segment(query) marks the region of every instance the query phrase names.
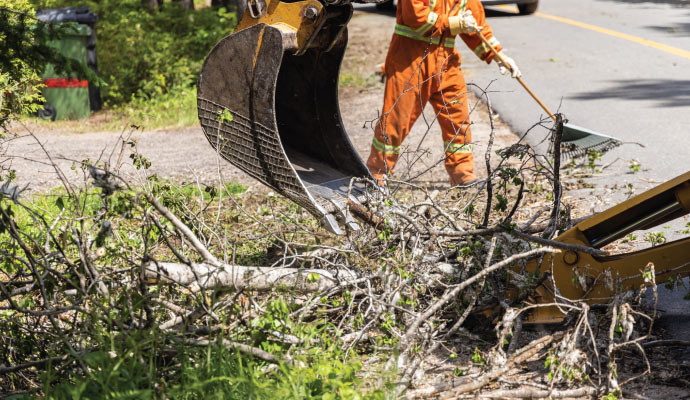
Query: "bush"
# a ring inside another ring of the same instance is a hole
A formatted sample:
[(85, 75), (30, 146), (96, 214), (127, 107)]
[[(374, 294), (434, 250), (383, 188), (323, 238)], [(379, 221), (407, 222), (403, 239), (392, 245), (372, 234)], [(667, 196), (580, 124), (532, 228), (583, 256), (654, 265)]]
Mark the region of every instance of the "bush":
[(115, 117), (108, 128), (116, 130), (132, 124), (150, 129), (177, 127), (193, 125), (198, 122), (196, 108), (196, 91), (194, 87), (180, 87), (151, 98), (135, 97), (130, 102), (119, 105), (113, 108)]
[[(362, 394), (363, 384), (355, 374), (361, 370), (361, 364), (355, 360), (342, 361), (342, 352), (337, 344), (327, 337), (322, 346), (302, 346), (299, 366), (273, 365), (233, 350), (222, 344), (225, 337), (221, 334), (208, 344), (196, 345), (178, 342), (168, 333), (153, 328), (121, 334), (114, 326), (102, 330), (92, 343), (96, 350), (80, 358), (88, 367), (88, 374), (75, 373), (75, 368), (64, 371), (48, 369), (41, 377), (41, 386), (46, 399), (89, 399), (98, 398), (111, 399), (134, 398), (213, 399), (344, 399), (384, 398), (381, 392)], [(299, 335), (306, 340), (318, 340), (318, 330), (311, 324), (304, 324)], [(270, 345), (267, 340), (261, 345)]]
[[(174, 2), (165, 3), (157, 10), (150, 10), (141, 4), (140, 0), (90, 0), (77, 4), (87, 5), (100, 17), (96, 25), (99, 76), (106, 82), (101, 91), (105, 102), (110, 105), (126, 103), (134, 99), (149, 99), (178, 90), (192, 87), (195, 83), (204, 58), (213, 45), (232, 30), (236, 23), (235, 13), (225, 9), (205, 8), (194, 10), (184, 9)], [(73, 0), (34, 0), (35, 7), (46, 8), (77, 6)]]
[(0, 129), (5, 130), (7, 123), (18, 115), (35, 112), (40, 108), (43, 98), (40, 92), (42, 85), (40, 75), (46, 63), (53, 63), (57, 71), (64, 72), (72, 76), (89, 76), (87, 69), (75, 61), (67, 59), (59, 55), (49, 44), (50, 39), (68, 33), (74, 26), (67, 24), (60, 27), (38, 23), (35, 16), (35, 11), (27, 0), (4, 0), (0, 6), (0, 76)]

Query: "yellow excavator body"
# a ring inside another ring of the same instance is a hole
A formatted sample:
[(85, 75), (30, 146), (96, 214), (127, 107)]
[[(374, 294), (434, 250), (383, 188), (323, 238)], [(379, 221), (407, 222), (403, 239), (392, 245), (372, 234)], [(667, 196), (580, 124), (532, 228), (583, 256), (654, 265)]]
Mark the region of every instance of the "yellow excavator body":
[[(690, 171), (682, 175), (593, 216), (578, 224), (555, 239), (560, 242), (579, 246), (583, 249), (564, 250), (559, 253), (530, 261), (526, 267), (526, 271), (541, 275), (547, 272), (550, 276), (538, 289), (534, 301), (543, 305), (583, 300), (591, 304), (608, 303), (617, 292), (639, 289), (650, 278), (649, 274), (654, 273), (655, 281), (662, 282), (674, 276), (687, 276), (690, 272), (690, 237), (629, 253), (606, 255), (592, 255), (587, 249), (598, 249), (635, 231), (649, 229), (686, 215), (690, 213)], [(531, 323), (557, 323), (564, 317), (563, 308), (555, 306), (536, 307), (529, 317)], [(654, 267), (653, 272), (647, 268), (650, 262)]]

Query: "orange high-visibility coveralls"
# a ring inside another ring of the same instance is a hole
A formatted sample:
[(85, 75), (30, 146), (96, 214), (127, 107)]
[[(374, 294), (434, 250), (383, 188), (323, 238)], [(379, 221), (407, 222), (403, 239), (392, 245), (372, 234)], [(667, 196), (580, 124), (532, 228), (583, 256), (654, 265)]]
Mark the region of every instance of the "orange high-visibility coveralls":
[[(454, 16), (470, 9), (478, 25), (483, 27), (481, 32), (499, 52), (501, 47), (486, 22), (484, 10), (479, 0), (398, 0), (396, 26), (386, 58), (384, 70), (386, 81), (382, 115), (376, 124), (371, 150), (367, 163), (368, 168), (377, 180), (381, 181), (382, 176), (392, 170), (398, 159), (402, 143), (428, 102), (432, 104), (442, 131), (445, 149), (445, 166), (453, 186), (476, 179), (472, 152), (467, 90), (463, 75), (460, 69), (461, 57), (455, 46), (455, 38), (451, 36), (448, 22), (449, 12), (456, 1), (461, 3), (453, 12)], [(484, 61), (491, 63), (493, 55), (477, 34), (460, 34), (463, 41)]]

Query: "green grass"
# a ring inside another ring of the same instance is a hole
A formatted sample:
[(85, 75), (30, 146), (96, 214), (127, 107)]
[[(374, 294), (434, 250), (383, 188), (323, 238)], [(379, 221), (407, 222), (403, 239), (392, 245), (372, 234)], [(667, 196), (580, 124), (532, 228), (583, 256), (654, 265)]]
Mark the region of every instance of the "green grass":
[[(216, 197), (218, 193), (218, 187), (214, 186), (208, 186), (200, 187), (196, 185), (186, 185), (181, 187), (173, 186), (166, 187), (166, 190), (172, 191), (171, 196), (181, 195), (185, 198), (189, 198), (197, 196), (203, 195), (204, 200), (210, 200)], [(244, 193), (247, 191), (247, 187), (241, 184), (233, 182), (225, 184), (223, 191), (223, 196), (232, 195), (239, 195)]]
[(360, 73), (354, 72), (341, 72), (339, 78), (339, 86), (343, 87), (358, 88), (360, 89), (369, 87), (373, 87), (380, 84), (380, 78), (374, 74), (366, 75)]
[[(154, 329), (119, 331), (115, 322), (116, 314), (92, 315), (90, 351), (77, 358), (87, 366), (86, 373), (70, 368), (46, 368), (41, 377), (41, 392), (46, 399), (145, 399), (154, 398), (189, 399), (383, 399), (385, 394), (382, 390), (365, 391), (365, 383), (357, 376), (363, 366), (355, 356), (343, 361), (344, 354), (333, 334), (333, 326), (325, 322), (297, 323), (289, 319), (290, 305), (281, 298), (276, 298), (267, 305), (268, 313), (251, 320), (251, 329), (243, 328), (232, 333), (233, 340), (250, 337), (253, 345), (285, 359), (289, 346), (271, 339), (263, 333), (269, 330), (292, 334), (306, 343), (289, 349), (294, 365), (269, 363), (230, 349), (223, 344), (224, 333), (218, 334), (211, 344), (202, 346), (182, 343), (179, 335)], [(24, 394), (13, 398), (30, 398)]]
[(49, 371), (43, 375), (43, 390), (47, 399), (140, 399), (157, 397), (175, 399), (353, 399), (364, 398), (359, 389), (361, 383), (355, 376), (361, 365), (356, 362), (341, 363), (332, 351), (312, 351), (317, 357), (313, 358), (307, 366), (291, 367), (284, 364), (273, 366), (231, 350), (219, 343), (203, 346), (180, 345), (172, 351), (161, 352), (162, 347), (157, 338), (161, 334), (145, 331), (124, 342), (123, 346), (106, 347), (81, 358), (91, 368), (87, 376), (64, 377)]
[(90, 118), (81, 120), (73, 120), (50, 121), (42, 120), (33, 115), (25, 115), (20, 120), (34, 131), (43, 131), (48, 130), (52, 132), (65, 134), (107, 131), (120, 131), (133, 125), (148, 130), (193, 126), (198, 124), (196, 100), (196, 87), (178, 89), (170, 93), (161, 94), (151, 98), (135, 98), (129, 103), (119, 105), (96, 112), (92, 112)]
[(123, 126), (136, 125), (148, 129), (153, 129), (190, 126), (197, 124), (196, 87), (189, 87), (158, 95), (150, 99), (144, 98), (135, 98), (130, 102), (115, 108), (113, 112), (116, 117), (108, 124), (109, 130), (118, 130)]

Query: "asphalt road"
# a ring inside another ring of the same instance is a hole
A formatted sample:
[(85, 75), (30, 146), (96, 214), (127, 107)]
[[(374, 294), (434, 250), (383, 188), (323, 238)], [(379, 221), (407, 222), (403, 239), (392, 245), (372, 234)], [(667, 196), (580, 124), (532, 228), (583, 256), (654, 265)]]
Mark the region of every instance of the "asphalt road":
[[(487, 8), (488, 20), (506, 50), (517, 62), (523, 73), (523, 78), (552, 110), (557, 109), (575, 124), (631, 142), (642, 143), (645, 147), (627, 145), (613, 151), (604, 159), (611, 161), (618, 157), (628, 160), (637, 159), (645, 170), (634, 179), (642, 178), (653, 181), (664, 181), (690, 170), (690, 21), (690, 0), (542, 0), (538, 12), (530, 16), (518, 16), (515, 7)], [(530, 98), (514, 80), (498, 75), (493, 65), (485, 66), (467, 50), (460, 48), (470, 81), (490, 91), (493, 106), (518, 134), (524, 132), (546, 114)], [(618, 172), (623, 180), (629, 180), (628, 164), (620, 162)], [(530, 133), (529, 142), (538, 143), (540, 135)]]

